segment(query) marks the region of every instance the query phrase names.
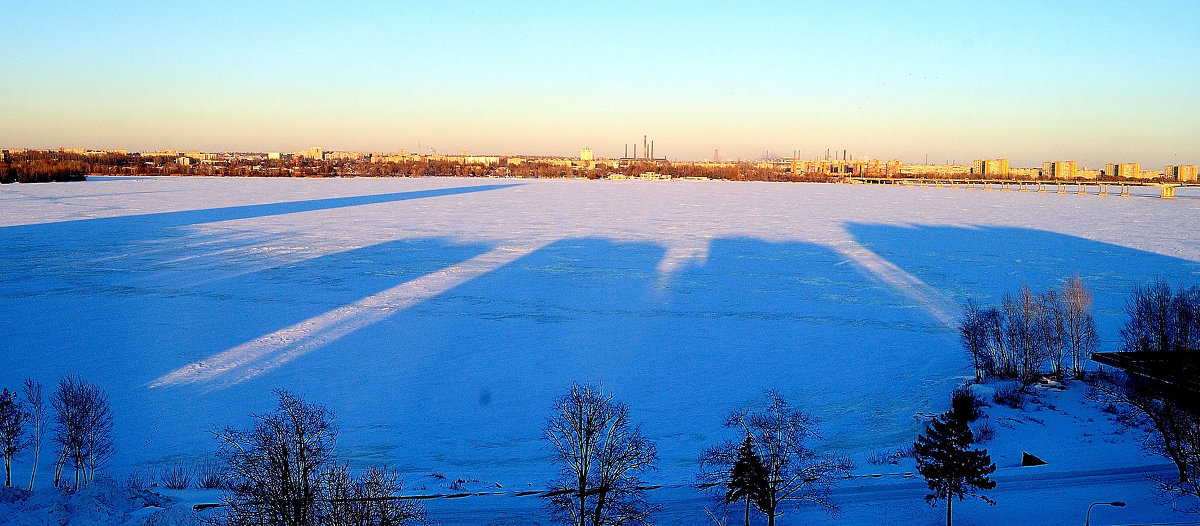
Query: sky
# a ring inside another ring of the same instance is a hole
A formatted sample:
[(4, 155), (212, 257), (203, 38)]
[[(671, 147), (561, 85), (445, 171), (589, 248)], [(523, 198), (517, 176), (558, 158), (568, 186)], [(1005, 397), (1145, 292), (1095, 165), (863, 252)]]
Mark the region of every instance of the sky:
[(1038, 166), (1045, 160), (1075, 160), (1090, 168), (1109, 162), (1141, 162), (1146, 169), (1200, 160), (1200, 2), (788, 2), (741, 5), (735, 2), (497, 2), (44, 2), (0, 1), (0, 147), (73, 147), (223, 151), (295, 151), (317, 145), (329, 150), (571, 155), (588, 146), (600, 156), (616, 156), (648, 134), (657, 155), (682, 160), (751, 158), (794, 155), (809, 159), (845, 149), (853, 156), (937, 163), (1008, 157), (1015, 166)]

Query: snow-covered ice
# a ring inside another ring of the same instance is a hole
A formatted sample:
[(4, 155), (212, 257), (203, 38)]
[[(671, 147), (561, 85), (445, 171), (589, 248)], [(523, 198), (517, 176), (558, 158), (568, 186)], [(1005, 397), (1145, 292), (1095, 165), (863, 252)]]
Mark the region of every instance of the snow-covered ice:
[[(541, 489), (553, 474), (539, 434), (552, 402), (573, 381), (601, 382), (630, 408), (660, 449), (659, 470), (649, 477), (666, 486), (692, 483), (695, 458), (704, 447), (724, 437), (723, 415), (775, 387), (822, 420), (826, 446), (854, 456), (859, 474), (894, 474), (850, 480), (839, 489), (845, 521), (865, 523), (937, 523), (944, 513), (923, 503), (923, 482), (901, 476), (912, 467), (867, 464), (868, 453), (901, 448), (921, 429), (920, 414), (944, 410), (950, 390), (972, 374), (952, 326), (967, 297), (992, 304), (1024, 283), (1040, 290), (1077, 273), (1092, 290), (1104, 350), (1113, 350), (1129, 288), (1155, 277), (1186, 284), (1200, 283), (1200, 199), (1181, 190), (1177, 199), (826, 184), (422, 179), (93, 178), (86, 182), (0, 187), (0, 385), (15, 389), (26, 376), (49, 384), (75, 372), (110, 392), (116, 418), (118, 452), (108, 469), (117, 474), (174, 461), (204, 459), (216, 447), (207, 429), (249, 425), (248, 414), (273, 408), (273, 389), (290, 389), (337, 412), (340, 455), (356, 465), (386, 462), (405, 471), (406, 486), (431, 492), (445, 490), (432, 473), (472, 480), (471, 491)], [(1025, 414), (994, 407), (997, 438), (988, 446), (1000, 467), (996, 506), (956, 505), (957, 523), (986, 524), (1045, 513), (1072, 523), (1092, 501), (1123, 499), (1131, 506), (1093, 512), (1099, 523), (1187, 519), (1153, 498), (1142, 472), (1162, 470), (1163, 460), (1140, 453), (1134, 432), (1123, 433), (1075, 389), (1045, 393)], [(494, 496), (428, 502), (431, 515), (445, 524), (546, 523), (532, 497)], [(700, 524), (709, 501), (685, 487), (656, 490), (664, 523)], [(1024, 449), (1051, 461), (1040, 468), (1015, 468)], [(788, 515), (789, 524), (824, 519), (816, 512)]]

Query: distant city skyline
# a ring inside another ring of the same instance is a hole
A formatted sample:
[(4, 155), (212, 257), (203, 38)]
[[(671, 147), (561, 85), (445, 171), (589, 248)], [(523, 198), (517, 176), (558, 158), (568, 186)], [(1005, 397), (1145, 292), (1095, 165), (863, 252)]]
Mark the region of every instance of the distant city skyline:
[(6, 73), (0, 77), (0, 147), (82, 147), (138, 150), (293, 151), (316, 145), (330, 150), (419, 152), (577, 156), (583, 146), (609, 158), (648, 135), (656, 141), (655, 155), (681, 160), (709, 159), (717, 148), (724, 159), (752, 159), (771, 154), (816, 158), (828, 149), (863, 157), (937, 163), (1006, 157), (1015, 166), (1039, 166), (1046, 160), (1074, 160), (1093, 169), (1114, 162), (1138, 162), (1149, 167), (1200, 162), (1200, 5), (1193, 2), (1126, 3), (856, 3), (749, 6), (697, 3), (574, 5), (396, 4), (186, 3), (11, 3), (0, 6), (0, 51)]

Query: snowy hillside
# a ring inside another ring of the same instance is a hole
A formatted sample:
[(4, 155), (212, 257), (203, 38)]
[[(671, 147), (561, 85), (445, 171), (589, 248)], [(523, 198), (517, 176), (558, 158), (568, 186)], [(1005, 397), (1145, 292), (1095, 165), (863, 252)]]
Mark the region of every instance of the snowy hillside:
[[(554, 473), (539, 435), (552, 401), (574, 381), (604, 383), (658, 444), (661, 523), (698, 524), (709, 501), (681, 485), (691, 482), (701, 449), (727, 436), (720, 424), (727, 413), (774, 387), (822, 420), (826, 446), (854, 456), (858, 474), (894, 473), (849, 481), (838, 493), (847, 520), (864, 523), (935, 523), (945, 517), (922, 502), (923, 484), (908, 464), (872, 465), (866, 456), (911, 444), (925, 413), (945, 410), (950, 391), (973, 373), (952, 328), (960, 305), (971, 297), (990, 304), (1024, 284), (1043, 289), (1077, 273), (1093, 292), (1103, 351), (1113, 349), (1129, 288), (1158, 276), (1172, 283), (1200, 284), (1200, 198), (1180, 193), (1178, 199), (816, 184), (422, 179), (337, 179), (95, 178), (83, 183), (4, 186), (0, 193), (0, 386), (16, 388), (26, 376), (51, 384), (73, 372), (109, 391), (116, 420), (118, 451), (108, 470), (117, 475), (212, 455), (214, 426), (247, 426), (249, 414), (273, 408), (272, 388), (290, 389), (337, 412), (339, 452), (355, 465), (386, 462), (403, 470), (407, 487), (443, 492), (445, 482), (430, 474), (472, 480), (469, 490), (540, 490)], [(1076, 389), (1043, 393), (1025, 412), (993, 407), (999, 505), (968, 504), (954, 508), (962, 524), (992, 524), (1045, 511), (1074, 521), (1092, 501), (1121, 498), (1131, 503), (1125, 510), (1105, 510), (1101, 523), (1188, 520), (1153, 498), (1142, 472), (1162, 470), (1163, 460), (1141, 454), (1134, 433), (1122, 433)], [(446, 524), (543, 523), (547, 520), (533, 498), (494, 496), (428, 502), (430, 516)], [(1040, 452), (1049, 466), (1017, 468), (1022, 450)], [(784, 518), (799, 523), (823, 519), (817, 514)]]

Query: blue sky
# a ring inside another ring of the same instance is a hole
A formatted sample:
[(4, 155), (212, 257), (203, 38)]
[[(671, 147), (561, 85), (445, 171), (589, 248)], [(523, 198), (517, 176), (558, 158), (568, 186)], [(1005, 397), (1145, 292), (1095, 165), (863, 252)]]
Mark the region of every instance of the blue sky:
[(754, 158), (766, 153), (814, 157), (831, 148), (862, 156), (938, 162), (1009, 156), (1016, 166), (1072, 158), (1092, 167), (1115, 161), (1135, 161), (1154, 169), (1166, 163), (1200, 163), (1200, 2), (1042, 2), (784, 3), (743, 6), (732, 3), (544, 3), (362, 2), (317, 3), (165, 2), (5, 2), (0, 7), (0, 145), (19, 147), (78, 146), (153, 149), (292, 151), (314, 145), (344, 150), (575, 154), (583, 145), (613, 156), (648, 133), (656, 142), (656, 153), (679, 159), (706, 159), (718, 147), (723, 158)]

